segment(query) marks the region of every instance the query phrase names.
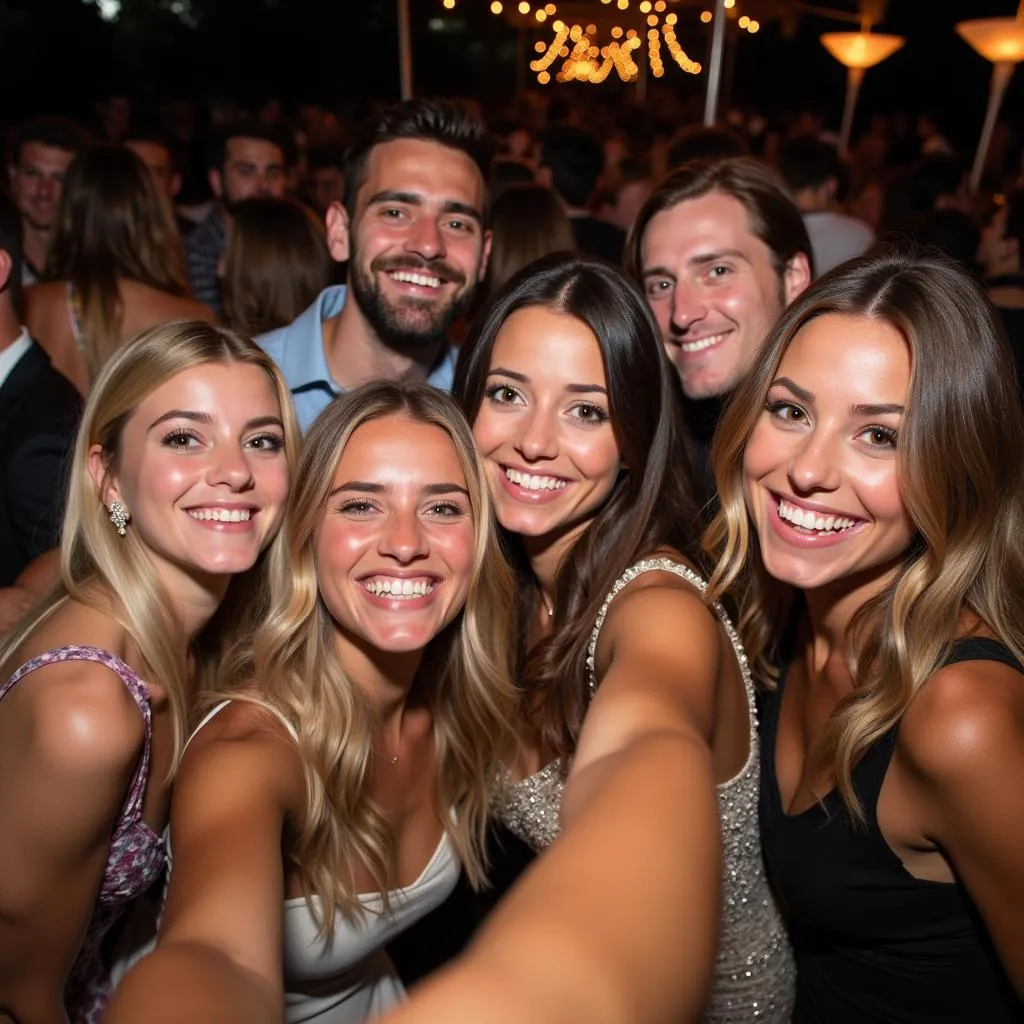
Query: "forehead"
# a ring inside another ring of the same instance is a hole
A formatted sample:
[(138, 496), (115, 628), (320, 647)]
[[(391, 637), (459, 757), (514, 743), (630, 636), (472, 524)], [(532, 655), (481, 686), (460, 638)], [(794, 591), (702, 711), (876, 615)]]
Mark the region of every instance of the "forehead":
[(480, 170), (468, 154), (431, 140), (415, 139), (396, 139), (374, 146), (367, 155), (364, 181), (359, 190), (358, 202), (366, 203), (374, 194), (385, 191), (405, 192), (440, 201), (454, 201), (482, 209), (485, 186)]
[(606, 386), (606, 375), (600, 346), (592, 330), (577, 317), (538, 306), (533, 306), (517, 310), (508, 316), (499, 329), (491, 356), (491, 370), (497, 367), (522, 372), (534, 385), (549, 384), (559, 387), (574, 383), (588, 383)]
[(66, 170), (75, 156), (74, 152), (52, 146), (36, 141), (28, 141), (21, 146), (20, 161), (22, 165), (30, 164), (39, 168)]
[(232, 362), (203, 364), (180, 372), (164, 382), (141, 401), (133, 418), (147, 427), (152, 420), (174, 409), (205, 413), (215, 419), (246, 421), (257, 416), (280, 415), (280, 408), (276, 392), (268, 375), (259, 367), (253, 364)]
[(380, 481), (401, 479), (424, 483), (449, 482), (465, 486), (465, 475), (452, 438), (443, 428), (399, 415), (389, 415), (362, 424), (353, 432), (344, 448), (335, 473), (335, 485), (350, 480)]
[(739, 200), (722, 192), (712, 192), (700, 197), (685, 200), (655, 215), (646, 227), (641, 242), (641, 256), (644, 266), (679, 264), (703, 254), (733, 249), (743, 253), (750, 261), (771, 259), (768, 247), (755, 235), (747, 210)]
[(844, 405), (877, 404), (906, 404), (911, 376), (911, 357), (910, 348), (901, 332), (885, 320), (873, 317), (826, 313), (809, 322), (797, 332), (783, 356), (777, 375), (786, 377), (815, 394), (818, 402), (835, 401)]
[(245, 162), (271, 164), (278, 164), (283, 163), (283, 155), (279, 146), (268, 140), (252, 138), (244, 136), (237, 136), (229, 139), (226, 146), (226, 159), (230, 162)]

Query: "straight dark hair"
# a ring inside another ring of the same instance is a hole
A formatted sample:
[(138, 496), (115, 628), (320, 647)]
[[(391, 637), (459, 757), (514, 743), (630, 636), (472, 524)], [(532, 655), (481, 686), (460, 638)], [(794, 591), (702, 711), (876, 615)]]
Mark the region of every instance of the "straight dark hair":
[(343, 204), (350, 217), (354, 218), (358, 192), (365, 180), (366, 164), (370, 152), (378, 145), (400, 139), (432, 141), (464, 153), (476, 164), (485, 182), (489, 179), (493, 143), (483, 122), (464, 105), (450, 101), (415, 99), (395, 104), (363, 122), (359, 127), (345, 155)]
[(697, 565), (699, 533), (694, 478), (684, 439), (682, 395), (676, 374), (665, 356), (658, 328), (643, 297), (619, 270), (603, 262), (566, 253), (556, 253), (533, 262), (511, 278), (480, 313), (460, 355), (452, 391), (472, 423), (483, 402), (496, 338), (509, 316), (521, 308), (538, 307), (578, 319), (591, 330), (600, 349), (607, 381), (611, 420), (624, 466), (609, 498), (559, 566), (552, 633), (531, 650), (526, 650), (526, 627), (536, 587), (520, 539), (505, 533), (507, 549), (519, 576), (515, 629), (519, 639), (518, 677), (526, 698), (524, 710), (558, 756), (573, 753), (589, 700), (586, 659), (590, 634), (602, 603), (618, 577), (634, 562), (663, 548), (673, 548)]

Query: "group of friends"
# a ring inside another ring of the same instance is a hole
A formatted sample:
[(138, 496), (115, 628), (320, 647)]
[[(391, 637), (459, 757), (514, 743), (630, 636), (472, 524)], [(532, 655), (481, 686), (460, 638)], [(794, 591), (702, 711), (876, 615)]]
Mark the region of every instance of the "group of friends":
[[(881, 248), (817, 278), (800, 214), (773, 173), (747, 157), (686, 164), (653, 191), (626, 241), (625, 272), (590, 256), (552, 253), (517, 272), (478, 311), (458, 352), (444, 340), (485, 274), (489, 242), (480, 128), (446, 104), (411, 102), (376, 117), (348, 157), (345, 198), (326, 213), (332, 256), (348, 260), (348, 287), (334, 286), (294, 324), (254, 342), (195, 319), (160, 324), (115, 351), (91, 383), (71, 460), (57, 584), (0, 642), (0, 1021), (35, 1022), (523, 1022), (1005, 1022), (1024, 1017), (1024, 412), (1012, 357), (994, 309), (970, 275), (937, 255)], [(460, 878), (487, 890), (496, 820), (539, 854), (455, 959), (407, 993), (385, 947), (449, 898)], [(155, 941), (138, 937), (145, 910), (155, 919)]]

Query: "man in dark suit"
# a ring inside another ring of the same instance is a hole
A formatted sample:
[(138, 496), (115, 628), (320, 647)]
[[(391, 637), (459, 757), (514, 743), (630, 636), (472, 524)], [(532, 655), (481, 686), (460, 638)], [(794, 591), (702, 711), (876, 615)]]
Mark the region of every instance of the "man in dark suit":
[(601, 141), (589, 131), (570, 125), (558, 125), (547, 130), (541, 137), (538, 179), (558, 194), (569, 217), (578, 249), (585, 254), (603, 259), (617, 266), (621, 263), (625, 234), (621, 229), (594, 216), (590, 211), (604, 168), (604, 151)]
[(49, 359), (21, 325), (21, 278), (22, 266), (21, 223), (16, 209), (11, 202), (0, 197), (0, 437), (4, 438), (0, 463), (0, 631), (8, 627), (54, 580), (67, 465), (82, 402), (76, 390), (51, 364)]

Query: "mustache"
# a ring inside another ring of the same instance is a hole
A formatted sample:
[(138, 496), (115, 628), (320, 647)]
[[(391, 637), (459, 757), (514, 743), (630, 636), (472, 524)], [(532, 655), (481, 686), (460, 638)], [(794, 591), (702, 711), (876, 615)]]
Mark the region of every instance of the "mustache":
[(371, 261), (370, 268), (371, 272), (385, 272), (400, 271), (423, 272), (439, 278), (444, 282), (453, 283), (460, 286), (466, 284), (466, 277), (460, 270), (441, 259), (427, 260), (419, 260), (407, 258), (390, 258), (380, 257)]

